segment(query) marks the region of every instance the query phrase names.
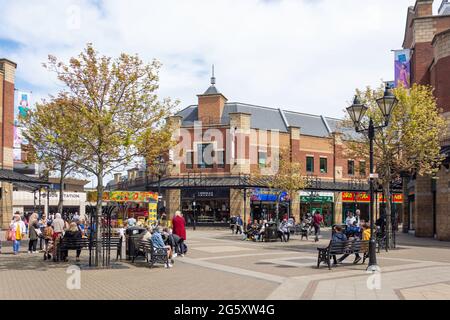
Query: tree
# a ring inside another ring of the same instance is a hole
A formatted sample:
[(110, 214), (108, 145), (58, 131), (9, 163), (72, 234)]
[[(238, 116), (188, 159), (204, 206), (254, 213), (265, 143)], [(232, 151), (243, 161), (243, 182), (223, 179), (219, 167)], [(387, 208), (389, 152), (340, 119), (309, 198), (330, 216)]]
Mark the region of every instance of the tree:
[(21, 118), (21, 125), (26, 128), (24, 135), (30, 143), (28, 150), (27, 163), (38, 163), (43, 164), (47, 174), (54, 171), (58, 172), (60, 189), (58, 207), (58, 212), (62, 213), (63, 209), (63, 187), (65, 178), (70, 174), (76, 171), (76, 166), (71, 161), (75, 154), (75, 144), (73, 132), (76, 128), (72, 121), (67, 121), (73, 117), (67, 117), (66, 113), (70, 111), (67, 107), (67, 102), (63, 95), (56, 98), (52, 98), (48, 102), (44, 100), (42, 103), (37, 103), (35, 109), (29, 111), (25, 117)]
[(286, 192), (290, 200), (289, 213), (291, 212), (291, 208), (292, 200), (297, 196), (297, 192), (305, 188), (307, 184), (307, 180), (303, 174), (301, 164), (293, 160), (291, 153), (288, 148), (281, 148), (279, 154), (278, 166), (271, 168), (274, 172), (272, 177), (268, 180), (268, 185), (270, 189), (277, 191), (278, 194), (277, 199), (277, 217), (280, 199), (283, 192)]
[[(73, 132), (76, 143), (76, 156), (72, 161), (78, 167), (95, 176), (97, 181), (96, 226), (100, 225), (102, 210), (103, 180), (106, 175), (114, 171), (129, 165), (139, 156), (144, 156), (158, 146), (158, 138), (171, 127), (163, 127), (164, 119), (170, 115), (176, 104), (169, 99), (159, 100), (157, 94), (160, 64), (156, 59), (151, 64), (146, 64), (136, 55), (130, 55), (123, 53), (115, 59), (100, 55), (90, 43), (85, 50), (77, 57), (70, 58), (69, 64), (61, 63), (55, 56), (49, 56), (49, 60), (45, 67), (56, 73), (57, 77), (65, 86), (64, 93), (70, 103), (68, 104), (70, 120), (76, 122), (77, 130)], [(97, 246), (95, 264), (99, 264), (100, 247)], [(155, 140), (150, 144), (145, 138), (150, 136)], [(100, 237), (100, 228), (96, 227), (96, 236)]]
[[(445, 121), (440, 114), (436, 104), (436, 100), (433, 94), (433, 90), (430, 86), (426, 86), (414, 84), (410, 90), (400, 86), (393, 91), (399, 102), (391, 116), (389, 126), (383, 130), (377, 130), (374, 147), (374, 159), (376, 171), (379, 175), (379, 183), (382, 185), (386, 200), (387, 240), (387, 247), (391, 246), (392, 227), (390, 198), (391, 194), (391, 183), (396, 179), (400, 178), (401, 173), (406, 173), (422, 175), (432, 175), (436, 173), (442, 160), (440, 152), (440, 142), (446, 126)], [(375, 126), (383, 124), (384, 119), (375, 101), (379, 97), (383, 95), (383, 88), (373, 90), (368, 86), (364, 91), (356, 90), (357, 94), (363, 103), (369, 108), (366, 117), (363, 121), (367, 124), (369, 115), (374, 121)], [(369, 154), (369, 142), (367, 136), (361, 135), (356, 139), (347, 135), (347, 151), (349, 155), (367, 158)], [(346, 127), (350, 124), (350, 120), (346, 120)]]

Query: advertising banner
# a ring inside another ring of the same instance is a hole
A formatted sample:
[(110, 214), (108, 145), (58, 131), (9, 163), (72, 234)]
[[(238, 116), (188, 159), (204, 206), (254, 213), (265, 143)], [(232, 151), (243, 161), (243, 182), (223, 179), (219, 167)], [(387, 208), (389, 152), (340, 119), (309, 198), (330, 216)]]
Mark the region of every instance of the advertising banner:
[(31, 93), (27, 92), (19, 91), (17, 97), (16, 105), (14, 109), (14, 140), (13, 144), (14, 152), (13, 150), (14, 156), (14, 161), (18, 162), (22, 162), (22, 146), (30, 144), (25, 137), (23, 133), (24, 128), (21, 126), (20, 121), (21, 119), (25, 118), (31, 107)]
[(394, 51), (395, 53), (395, 87), (402, 86), (406, 88), (411, 88), (411, 63), (410, 65), (411, 52), (408, 48), (404, 50), (398, 50)]

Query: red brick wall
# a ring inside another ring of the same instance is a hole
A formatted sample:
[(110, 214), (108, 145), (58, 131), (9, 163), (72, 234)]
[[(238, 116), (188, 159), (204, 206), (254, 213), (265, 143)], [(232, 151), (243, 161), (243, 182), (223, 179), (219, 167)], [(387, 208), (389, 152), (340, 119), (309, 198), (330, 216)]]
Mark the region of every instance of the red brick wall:
[(429, 43), (416, 43), (411, 61), (412, 65), (412, 75), (411, 75), (413, 83), (426, 84), (430, 84), (430, 79), (429, 68), (433, 60), (434, 55), (434, 51), (433, 46)]
[(435, 89), (434, 93), (437, 99), (437, 103), (439, 107), (443, 109), (444, 113), (450, 111), (450, 55), (449, 57), (441, 58), (434, 66), (432, 70), (431, 83)]
[(206, 124), (210, 123), (211, 124), (218, 124), (220, 123), (219, 119), (221, 118), (223, 111), (224, 105), (226, 101), (223, 96), (219, 95), (214, 95), (210, 96), (198, 96), (198, 116), (199, 120)]
[(4, 137), (4, 147), (13, 148), (14, 130), (14, 84), (10, 83), (11, 82), (4, 81), (4, 111), (3, 115)]

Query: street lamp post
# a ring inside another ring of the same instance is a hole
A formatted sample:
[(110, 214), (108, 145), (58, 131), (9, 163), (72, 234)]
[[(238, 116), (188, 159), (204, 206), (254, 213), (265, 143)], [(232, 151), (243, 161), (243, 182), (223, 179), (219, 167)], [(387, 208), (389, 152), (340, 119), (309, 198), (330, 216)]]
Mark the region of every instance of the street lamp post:
[(167, 167), (167, 163), (165, 161), (163, 157), (160, 157), (158, 163), (158, 192), (157, 211), (157, 216), (159, 220), (160, 216), (159, 218), (160, 210), (160, 201), (162, 197), (161, 196), (161, 180), (163, 176), (166, 172)]
[(356, 132), (367, 134), (369, 140), (370, 156), (370, 175), (369, 180), (370, 204), (369, 208), (370, 216), (370, 227), (371, 231), (369, 249), (369, 262), (368, 269), (373, 271), (377, 268), (375, 231), (374, 226), (374, 180), (376, 176), (374, 170), (374, 158), (373, 160), (374, 152), (373, 148), (375, 137), (375, 131), (388, 126), (390, 117), (393, 110), (398, 103), (398, 101), (390, 89), (386, 86), (384, 94), (382, 98), (376, 100), (377, 104), (381, 111), (384, 117), (384, 123), (379, 126), (375, 126), (372, 117), (369, 116), (369, 124), (367, 128), (364, 127), (362, 121), (368, 109), (368, 107), (361, 103), (358, 97), (355, 96), (353, 103), (347, 110), (355, 126)]

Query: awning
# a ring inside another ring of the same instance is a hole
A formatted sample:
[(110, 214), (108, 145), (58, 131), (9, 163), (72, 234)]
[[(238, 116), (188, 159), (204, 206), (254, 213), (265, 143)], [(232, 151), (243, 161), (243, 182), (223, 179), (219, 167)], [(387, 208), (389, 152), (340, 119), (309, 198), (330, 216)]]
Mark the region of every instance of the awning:
[[(154, 182), (149, 183), (148, 188), (155, 189), (159, 187), (162, 189), (207, 188), (234, 188), (238, 189), (259, 188), (268, 188), (270, 184), (270, 177), (259, 177), (257, 178), (249, 176), (226, 176), (222, 177), (198, 176), (193, 177), (186, 176), (165, 178), (160, 181), (160, 183)], [(313, 179), (307, 183), (306, 191), (324, 191), (335, 192), (350, 191), (359, 192), (368, 191), (369, 187), (367, 182), (354, 183), (350, 182), (340, 182), (328, 181), (320, 179)]]
[(12, 171), (14, 170), (0, 169), (0, 181), (4, 182), (13, 183), (18, 183), (34, 185), (41, 185), (46, 186), (52, 184), (49, 182), (45, 181), (32, 177), (22, 174)]

